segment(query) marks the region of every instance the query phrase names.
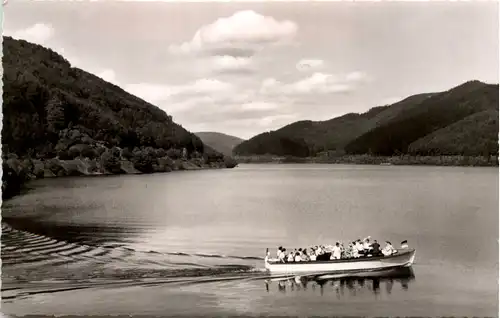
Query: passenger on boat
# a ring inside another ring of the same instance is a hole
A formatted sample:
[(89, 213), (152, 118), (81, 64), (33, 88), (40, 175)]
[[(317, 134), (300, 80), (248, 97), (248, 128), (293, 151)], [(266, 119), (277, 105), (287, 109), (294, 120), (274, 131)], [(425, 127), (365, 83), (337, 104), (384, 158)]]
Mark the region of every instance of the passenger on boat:
[(374, 241), (371, 245), (371, 252), (370, 252), (372, 256), (380, 256), (381, 254), (380, 248), (380, 244), (376, 241), (378, 240), (374, 240)]
[(345, 247), (343, 242), (340, 243), (341, 253), (341, 258), (346, 258), (346, 254), (347, 248)]
[(277, 255), (278, 260), (280, 257), (280, 255), (282, 252), (283, 247), (281, 245), (279, 248), (278, 246)]
[(322, 255), (323, 253), (321, 246), (317, 246), (316, 249), (316, 256)]
[(346, 248), (345, 249), (343, 243), (341, 243), (341, 259), (344, 259), (349, 258), (349, 246)]
[(363, 240), (363, 247), (365, 251), (366, 253), (366, 251), (370, 251), (371, 249), (370, 239), (371, 237), (369, 236)]
[(356, 243), (358, 242), (352, 242), (351, 249), (352, 247), (351, 253), (351, 257), (355, 258), (359, 258), (360, 256), (358, 252), (358, 249)]
[(302, 260), (301, 255), (298, 251), (295, 255), (294, 260), (296, 262), (301, 262)]
[(325, 261), (330, 260), (331, 252), (329, 252), (327, 251), (325, 246), (322, 245), (319, 247), (320, 251), (316, 258), (318, 262), (319, 261)]
[(408, 244), (407, 240), (405, 240), (401, 242), (401, 248), (404, 249), (408, 249)]
[(392, 245), (389, 241), (386, 241), (386, 245), (382, 251), (382, 254), (385, 256), (389, 256), (397, 252), (397, 251)]
[(317, 259), (317, 257), (314, 250), (313, 250), (310, 255), (310, 257), (309, 255), (310, 261), (316, 261)]
[(341, 248), (339, 242), (336, 242), (336, 244), (333, 248), (332, 254), (330, 258), (331, 259), (340, 259), (341, 257)]
[(303, 261), (310, 261), (310, 259), (309, 255), (307, 251), (307, 249), (303, 249), (303, 252), (302, 257)]
[(343, 251), (342, 258), (347, 258), (347, 259), (355, 257), (353, 256), (354, 248), (354, 242), (350, 242), (352, 243), (349, 243), (347, 248)]
[(286, 257), (286, 249), (284, 248), (282, 248), (278, 257), (278, 260), (283, 263), (285, 263)]
[(358, 250), (358, 254), (361, 255), (365, 255), (365, 252), (363, 244), (362, 244), (360, 239), (359, 238), (356, 242), (356, 246), (354, 247)]
[(294, 260), (294, 254), (295, 253), (291, 252), (288, 254), (287, 261), (288, 262), (293, 262)]

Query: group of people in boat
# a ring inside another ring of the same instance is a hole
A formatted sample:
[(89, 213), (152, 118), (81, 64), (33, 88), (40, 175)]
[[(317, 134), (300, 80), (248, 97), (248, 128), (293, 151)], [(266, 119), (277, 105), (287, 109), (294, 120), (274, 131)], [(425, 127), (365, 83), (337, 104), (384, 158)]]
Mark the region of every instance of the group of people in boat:
[[(350, 242), (346, 248), (342, 242), (336, 242), (335, 246), (327, 245), (328, 246), (323, 245), (306, 248), (301, 248), (287, 251), (287, 249), (280, 246), (277, 251), (277, 257), (278, 261), (283, 263), (292, 262), (304, 262), (325, 260), (350, 259), (362, 257), (385, 256), (390, 256), (397, 252), (397, 251), (389, 241), (386, 241), (386, 246), (382, 249), (377, 240), (370, 241), (371, 237), (369, 236), (362, 240), (360, 239)], [(402, 249), (408, 248), (407, 241), (404, 241), (400, 243)]]

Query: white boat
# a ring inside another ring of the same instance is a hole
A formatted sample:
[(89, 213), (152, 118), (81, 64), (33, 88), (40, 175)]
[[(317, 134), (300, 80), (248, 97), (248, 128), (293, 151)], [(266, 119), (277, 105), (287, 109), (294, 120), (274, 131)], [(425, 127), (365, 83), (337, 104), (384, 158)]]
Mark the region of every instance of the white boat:
[(269, 251), (264, 260), (266, 270), (272, 274), (283, 274), (287, 275), (308, 274), (340, 274), (348, 276), (352, 275), (357, 276), (370, 276), (370, 274), (376, 275), (380, 272), (385, 272), (407, 267), (411, 267), (414, 261), (416, 252), (414, 249), (398, 249), (397, 252), (389, 256), (371, 256), (346, 259), (294, 262), (281, 263), (276, 259), (269, 259)]

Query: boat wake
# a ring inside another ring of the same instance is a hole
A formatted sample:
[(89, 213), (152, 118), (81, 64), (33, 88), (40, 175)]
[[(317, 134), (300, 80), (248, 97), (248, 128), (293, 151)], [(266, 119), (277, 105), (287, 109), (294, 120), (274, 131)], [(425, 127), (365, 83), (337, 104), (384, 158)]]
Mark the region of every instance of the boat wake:
[(265, 269), (257, 267), (262, 259), (258, 257), (232, 256), (197, 253), (145, 251), (141, 251), (111, 243), (100, 245), (93, 242), (80, 243), (66, 241), (46, 235), (42, 235), (15, 228), (6, 223), (2, 223), (1, 255), (3, 268), (2, 298), (6, 300), (40, 293), (62, 291), (86, 288), (130, 286), (145, 286), (163, 284), (190, 284), (221, 281), (266, 278)]
[[(268, 284), (273, 281), (282, 286), (283, 282), (297, 280), (297, 276), (270, 274), (264, 269), (262, 257), (178, 252), (140, 251), (109, 240), (101, 244), (94, 240), (79, 242), (61, 239), (61, 235), (51, 235), (50, 231), (41, 234), (14, 227), (3, 221), (2, 226), (1, 254), (2, 260), (2, 301), (7, 302), (36, 295), (83, 289), (96, 288), (103, 289), (108, 288), (164, 286), (173, 286), (238, 281), (261, 280)], [(301, 280), (320, 282), (327, 280), (343, 279), (343, 276), (319, 273), (313, 275), (301, 276)]]

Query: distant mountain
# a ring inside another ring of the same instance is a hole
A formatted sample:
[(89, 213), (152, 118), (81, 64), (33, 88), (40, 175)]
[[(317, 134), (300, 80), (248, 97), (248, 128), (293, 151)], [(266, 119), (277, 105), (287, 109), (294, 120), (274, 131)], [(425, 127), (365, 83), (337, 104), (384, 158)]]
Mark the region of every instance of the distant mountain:
[(3, 36), (3, 119), (2, 142), (3, 172), (3, 197), (13, 195), (26, 180), (43, 177), (90, 174), (163, 172), (173, 170), (219, 165), (234, 166), (222, 154), (203, 144), (200, 138), (174, 122), (171, 117), (159, 108), (94, 75), (74, 67), (63, 57), (50, 49), (25, 41)]
[(228, 156), (232, 156), (232, 152), (234, 147), (240, 143), (244, 141), (244, 139), (229, 135), (221, 133), (215, 132), (197, 132), (196, 135), (201, 139), (203, 143), (211, 147), (217, 151), (223, 154)]
[[(494, 114), (490, 111), (498, 111), (498, 85), (487, 84), (477, 81), (471, 81), (444, 92), (420, 94), (412, 96), (392, 105), (376, 107), (363, 114), (350, 113), (327, 121), (301, 121), (293, 123), (275, 131), (260, 134), (238, 145), (234, 150), (235, 155), (270, 155), (303, 157), (314, 156), (325, 151), (336, 154), (370, 154), (388, 156), (401, 153), (428, 154), (463, 154), (462, 148), (472, 155), (494, 154), (498, 152), (498, 136), (498, 126), (493, 120)], [(477, 146), (475, 136), (481, 136), (483, 145), (490, 145), (486, 149)], [(452, 147), (458, 138), (464, 144), (460, 147)], [(475, 133), (459, 133), (461, 128)], [(473, 114), (489, 111), (484, 114), (469, 118)], [(432, 145), (425, 144), (432, 141)]]

